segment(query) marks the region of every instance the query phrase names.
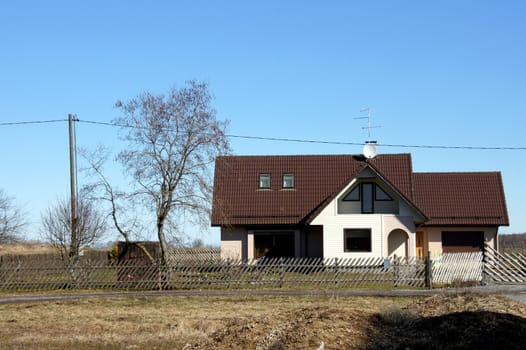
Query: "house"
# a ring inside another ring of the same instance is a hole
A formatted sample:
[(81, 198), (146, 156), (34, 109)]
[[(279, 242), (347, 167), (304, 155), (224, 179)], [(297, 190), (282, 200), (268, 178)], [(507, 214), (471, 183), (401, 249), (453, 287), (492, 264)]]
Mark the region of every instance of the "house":
[(422, 256), (447, 252), (481, 250), (486, 242), (496, 248), (499, 226), (508, 226), (508, 217), (501, 175), (497, 172), (465, 172), (421, 173), (413, 172), (411, 154), (382, 154), (370, 159), (357, 155), (227, 156), (217, 158), (215, 168), (212, 226), (220, 227), (222, 258), (255, 259), (265, 256), (333, 258), (391, 256)]

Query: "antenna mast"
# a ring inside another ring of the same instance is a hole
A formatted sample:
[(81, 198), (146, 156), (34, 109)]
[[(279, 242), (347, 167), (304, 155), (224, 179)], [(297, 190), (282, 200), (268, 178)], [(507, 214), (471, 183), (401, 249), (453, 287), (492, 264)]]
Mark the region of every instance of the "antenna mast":
[(366, 127), (362, 127), (362, 129), (367, 129), (368, 133), (368, 139), (365, 143), (363, 151), (365, 157), (369, 159), (375, 158), (377, 154), (376, 141), (371, 141), (371, 129), (374, 128), (379, 128), (382, 126), (371, 126), (371, 113), (372, 109), (370, 107), (367, 107), (362, 109), (361, 108), (360, 112), (367, 112), (367, 116), (365, 117), (356, 117), (353, 119), (367, 119), (367, 125)]
[(367, 112), (367, 116), (361, 117), (356, 117), (353, 119), (367, 119), (367, 125), (366, 127), (362, 127), (362, 129), (367, 129), (368, 131), (368, 139), (366, 142), (366, 143), (377, 142), (375, 141), (371, 141), (371, 129), (374, 128), (381, 128), (381, 126), (371, 126), (371, 113), (372, 109), (369, 107), (367, 107), (362, 109), (361, 108), (360, 112)]

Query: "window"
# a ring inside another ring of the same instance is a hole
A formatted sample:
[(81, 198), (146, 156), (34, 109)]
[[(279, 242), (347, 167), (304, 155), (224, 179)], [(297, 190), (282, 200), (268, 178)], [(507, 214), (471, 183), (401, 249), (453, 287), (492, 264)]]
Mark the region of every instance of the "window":
[(283, 182), (282, 187), (285, 189), (291, 189), (295, 188), (295, 181), (294, 174), (284, 174), (283, 177)]
[(363, 183), (361, 186), (362, 194), (361, 199), (362, 209), (362, 213), (373, 213), (374, 211), (373, 189), (373, 184), (371, 183)]
[(375, 201), (393, 201), (392, 197), (386, 192), (378, 185), (374, 183), (370, 182), (364, 182), (355, 186), (343, 199), (343, 201), (361, 201), (361, 209), (362, 213), (374, 213)]
[(392, 201), (392, 199), (390, 195), (388, 194), (381, 188), (377, 185), (375, 187), (375, 200), (380, 201)]
[(360, 186), (357, 186), (342, 200), (347, 201), (359, 201), (360, 199)]
[(271, 178), (270, 174), (260, 174), (259, 177), (259, 188), (262, 189), (270, 189), (271, 187)]
[(372, 252), (371, 235), (371, 229), (344, 229), (344, 252)]

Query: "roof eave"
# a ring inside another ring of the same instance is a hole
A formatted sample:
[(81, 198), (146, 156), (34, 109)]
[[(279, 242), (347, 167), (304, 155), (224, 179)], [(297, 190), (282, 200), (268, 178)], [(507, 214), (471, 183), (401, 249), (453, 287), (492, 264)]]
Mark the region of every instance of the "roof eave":
[[(431, 220), (430, 219), (413, 201), (406, 196), (395, 186), (375, 167), (369, 162), (368, 162), (366, 166), (367, 166), (385, 183), (389, 185), (394, 192), (408, 203), (410, 207), (416, 211), (419, 215), (421, 215), (424, 220), (424, 222)], [(412, 178), (412, 174), (411, 172), (411, 176)]]

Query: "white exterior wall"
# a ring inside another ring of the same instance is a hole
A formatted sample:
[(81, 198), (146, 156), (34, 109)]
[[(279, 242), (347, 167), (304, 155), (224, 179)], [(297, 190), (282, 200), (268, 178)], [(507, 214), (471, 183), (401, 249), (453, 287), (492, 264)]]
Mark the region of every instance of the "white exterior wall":
[[(330, 258), (336, 257), (340, 258), (359, 257), (367, 257), (382, 256), (382, 215), (373, 214), (367, 215), (349, 214), (333, 216), (329, 219), (320, 214), (313, 222), (314, 225), (323, 225), (323, 257)], [(371, 229), (371, 243), (372, 252), (344, 252), (344, 229)]]
[(421, 217), (423, 216), (417, 214), (413, 208), (409, 206), (406, 202), (402, 201), (399, 201), (399, 215), (403, 217), (407, 217), (410, 216), (412, 217), (414, 222), (423, 222), (425, 217)]
[[(395, 213), (388, 214), (338, 214), (338, 207), (342, 195), (344, 194), (351, 188), (355, 181), (352, 181), (334, 200), (325, 207), (311, 223), (311, 225), (323, 225), (323, 256), (326, 258), (372, 257), (388, 255), (388, 236), (391, 231), (398, 229), (403, 230), (408, 235), (407, 250), (409, 256), (415, 256), (415, 227), (414, 223), (416, 214), (412, 209), (401, 200), (395, 200), (399, 205), (398, 209)], [(344, 229), (371, 229), (371, 252), (344, 252)]]
[[(328, 258), (371, 257), (378, 256), (382, 256), (383, 246), (382, 237), (382, 214), (338, 214), (337, 204), (341, 194), (337, 198), (329, 203), (311, 223), (311, 225), (323, 225), (323, 257)], [(367, 228), (371, 228), (371, 252), (344, 252), (344, 229), (354, 229), (352, 228), (360, 229)], [(345, 193), (352, 184), (342, 192)]]

